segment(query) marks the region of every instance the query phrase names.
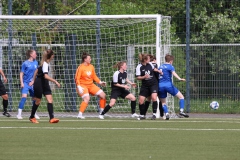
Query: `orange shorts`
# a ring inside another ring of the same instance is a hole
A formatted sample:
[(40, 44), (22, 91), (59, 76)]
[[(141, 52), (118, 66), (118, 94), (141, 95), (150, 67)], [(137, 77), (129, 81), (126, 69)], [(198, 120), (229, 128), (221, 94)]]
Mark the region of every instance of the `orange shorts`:
[(83, 93), (81, 94), (79, 93), (78, 88), (76, 88), (77, 92), (80, 97), (83, 97), (90, 94), (93, 95), (99, 95), (102, 91), (100, 88), (93, 83), (94, 84), (87, 85), (83, 85), (82, 83), (81, 87), (84, 88)]

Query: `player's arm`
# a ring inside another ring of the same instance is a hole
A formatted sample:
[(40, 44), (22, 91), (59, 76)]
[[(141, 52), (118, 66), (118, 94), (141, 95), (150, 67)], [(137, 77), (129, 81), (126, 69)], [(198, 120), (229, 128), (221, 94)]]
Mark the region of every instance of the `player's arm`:
[(130, 84), (131, 86), (136, 87), (137, 86), (136, 83), (131, 82), (129, 79), (126, 79), (126, 82)]
[(173, 76), (177, 78), (178, 80), (183, 81), (187, 81), (184, 79), (180, 78), (176, 72), (174, 71), (172, 71)]
[(150, 75), (146, 74), (143, 76), (141, 76), (140, 68), (141, 67), (137, 66), (136, 71), (136, 76), (137, 80), (141, 80), (146, 79), (150, 77)]
[(20, 74), (20, 83), (22, 89), (24, 87), (23, 78), (24, 73), (21, 71)]
[(33, 76), (32, 80), (29, 85), (30, 86), (32, 86), (33, 85), (37, 75), (38, 71), (38, 69), (36, 69)]
[(106, 82), (100, 80), (96, 74), (95, 69), (96, 68), (92, 67), (93, 79), (94, 81), (102, 86), (106, 86)]
[(7, 78), (6, 78), (4, 73), (2, 69), (0, 69), (0, 74), (2, 75), (4, 83), (7, 83)]
[(80, 64), (76, 71), (75, 78), (75, 82), (78, 90), (80, 94), (82, 94), (84, 89), (81, 85), (80, 83), (81, 73), (81, 69)]

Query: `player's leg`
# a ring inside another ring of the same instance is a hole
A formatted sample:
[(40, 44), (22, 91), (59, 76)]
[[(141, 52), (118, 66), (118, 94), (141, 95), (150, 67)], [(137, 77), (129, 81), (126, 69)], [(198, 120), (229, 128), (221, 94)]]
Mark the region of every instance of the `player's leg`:
[[(32, 98), (32, 103), (34, 106), (35, 101), (34, 96), (34, 90), (33, 86), (29, 86), (29, 93)], [(35, 113), (35, 117), (36, 119), (40, 119), (40, 117), (36, 114), (38, 113)]]
[(130, 92), (126, 90), (126, 92), (127, 96), (126, 94), (125, 98), (131, 101), (131, 113), (132, 115), (131, 116), (132, 118), (137, 117), (139, 117), (138, 113), (137, 115), (136, 112), (136, 98), (132, 93), (127, 94), (127, 91), (128, 92)]
[(100, 99), (99, 98), (100, 113), (103, 111), (106, 105), (106, 94), (102, 91), (104, 90), (102, 90), (97, 86), (94, 84), (93, 83), (89, 89), (89, 93), (92, 95), (95, 95), (99, 97)]
[(150, 94), (150, 91), (148, 87), (142, 86), (141, 85), (138, 101), (139, 99), (139, 108), (140, 114), (139, 119), (146, 119), (145, 114), (145, 110), (146, 112), (144, 101), (145, 103), (146, 96), (147, 98)]
[(183, 116), (187, 118), (190, 116), (188, 115), (185, 113), (184, 114), (184, 110), (185, 102), (184, 97), (180, 91), (179, 90), (175, 96), (179, 98), (179, 105), (180, 111), (179, 115)]
[(3, 115), (7, 117), (11, 117), (10, 112), (9, 114), (7, 110), (8, 104), (8, 95), (4, 85), (3, 84), (1, 80), (0, 81), (0, 96), (2, 97), (3, 101), (2, 100), (3, 110)]
[(151, 96), (149, 96), (146, 98), (145, 105), (145, 117), (146, 115), (146, 114), (148, 110), (149, 106), (151, 102)]
[(158, 84), (151, 86), (150, 90), (151, 94), (152, 106), (152, 110), (153, 114), (151, 119), (154, 120), (156, 119), (156, 115), (158, 104), (157, 100), (158, 88)]
[(166, 103), (167, 91), (165, 87), (163, 86), (159, 88), (158, 96), (160, 100), (162, 105), (162, 109), (164, 113), (166, 116), (166, 120), (169, 120), (170, 117), (168, 112), (168, 108)]
[(115, 105), (116, 101), (117, 98), (114, 98), (114, 96), (111, 96), (110, 103), (107, 105), (106, 106), (100, 114), (99, 117), (100, 119), (104, 119), (104, 115)]

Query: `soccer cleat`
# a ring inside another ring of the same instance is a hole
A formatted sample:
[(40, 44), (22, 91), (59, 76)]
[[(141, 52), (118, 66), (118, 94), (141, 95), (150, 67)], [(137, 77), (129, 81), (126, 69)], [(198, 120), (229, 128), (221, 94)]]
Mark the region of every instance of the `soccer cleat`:
[(169, 114), (166, 114), (166, 120), (169, 120), (170, 117)]
[(58, 123), (59, 121), (59, 119), (55, 118), (53, 118), (48, 121), (51, 123)]
[(104, 119), (104, 115), (99, 115), (99, 117), (98, 115), (99, 119)]
[(152, 120), (156, 120), (156, 116), (154, 114), (151, 119)]
[(29, 120), (33, 123), (37, 123), (35, 124), (40, 123), (35, 119), (37, 118), (29, 118)]
[(35, 113), (35, 118), (39, 120), (41, 118), (36, 114)]
[(6, 112), (3, 112), (3, 115), (7, 117), (11, 117), (10, 113)]
[(142, 115), (141, 115), (136, 119), (138, 120), (142, 120), (146, 119), (146, 117)]
[(77, 116), (78, 119), (85, 119), (85, 117), (83, 116)]
[(139, 115), (135, 113), (131, 115), (132, 118), (139, 117)]
[(22, 119), (23, 119), (21, 115), (17, 115), (17, 119), (21, 120)]
[(187, 118), (190, 116), (183, 112), (180, 112), (179, 115), (184, 117)]

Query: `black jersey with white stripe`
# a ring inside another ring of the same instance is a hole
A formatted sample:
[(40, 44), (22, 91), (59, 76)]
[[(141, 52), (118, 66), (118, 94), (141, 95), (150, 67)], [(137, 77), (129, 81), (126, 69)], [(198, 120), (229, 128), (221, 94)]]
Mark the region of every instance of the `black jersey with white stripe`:
[[(159, 77), (159, 73), (154, 71), (155, 78), (157, 79), (158, 82)], [(153, 63), (152, 61), (152, 66), (153, 64), (154, 68), (158, 69), (158, 67), (157, 63)]]
[(48, 74), (49, 70), (49, 64), (45, 62), (44, 61), (43, 65), (38, 67), (37, 79), (38, 78), (40, 78), (44, 79), (44, 74)]
[(111, 85), (112, 89), (117, 89), (121, 88), (116, 86), (113, 84), (118, 84), (116, 83), (121, 84), (126, 84), (127, 74), (127, 73), (125, 70), (122, 74), (120, 71), (116, 71), (113, 75), (113, 79)]
[(145, 86), (151, 86), (157, 84), (157, 79), (155, 78), (154, 71), (154, 67), (152, 63), (150, 62), (145, 65), (139, 64), (138, 65), (136, 68), (136, 74), (137, 78), (139, 76), (143, 76), (147, 74), (151, 76), (150, 77), (146, 79), (143, 79), (142, 81), (142, 85)]

